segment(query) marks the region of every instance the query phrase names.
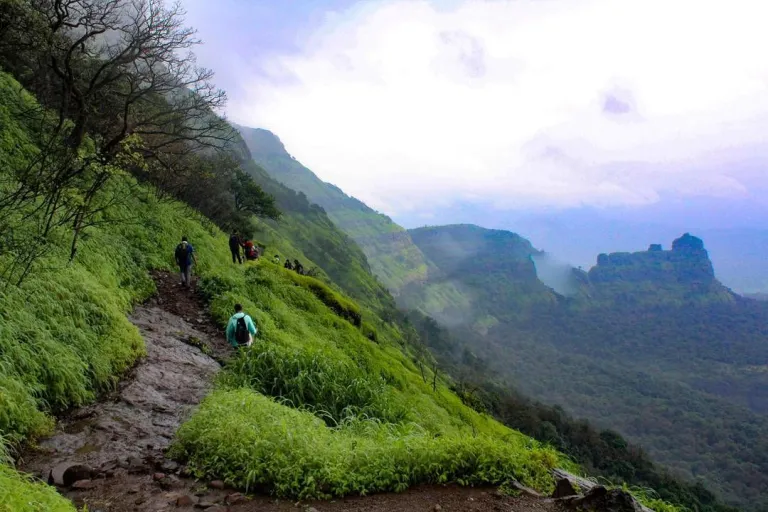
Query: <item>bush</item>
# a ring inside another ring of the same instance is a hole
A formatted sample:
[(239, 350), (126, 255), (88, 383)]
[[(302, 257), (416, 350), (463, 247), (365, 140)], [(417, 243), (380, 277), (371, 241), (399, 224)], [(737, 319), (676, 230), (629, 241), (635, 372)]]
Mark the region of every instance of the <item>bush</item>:
[(76, 512), (75, 508), (70, 501), (60, 496), (54, 487), (38, 482), (34, 482), (31, 478), (13, 471), (10, 467), (0, 463), (0, 512)]

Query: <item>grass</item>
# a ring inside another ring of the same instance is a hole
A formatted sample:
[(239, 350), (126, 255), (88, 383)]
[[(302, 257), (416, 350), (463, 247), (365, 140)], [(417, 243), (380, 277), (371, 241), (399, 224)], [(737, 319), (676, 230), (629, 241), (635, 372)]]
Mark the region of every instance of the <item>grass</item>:
[(30, 478), (15, 471), (9, 466), (0, 464), (0, 512), (76, 512), (75, 508), (70, 501), (60, 496), (55, 488), (39, 482), (35, 482)]
[(373, 421), (355, 421), (336, 429), (329, 428), (312, 413), (290, 409), (250, 390), (217, 390), (205, 400), (197, 414), (180, 429), (174, 450), (176, 455), (189, 459), (192, 471), (199, 477), (222, 477), (226, 482), (239, 488), (269, 490), (278, 496), (302, 499), (331, 497), (387, 491), (401, 491), (416, 483), (500, 484), (512, 477), (543, 491), (551, 491), (552, 484), (548, 469), (559, 461), (557, 454), (513, 435), (507, 440), (483, 436), (433, 436), (412, 425), (392, 426)]

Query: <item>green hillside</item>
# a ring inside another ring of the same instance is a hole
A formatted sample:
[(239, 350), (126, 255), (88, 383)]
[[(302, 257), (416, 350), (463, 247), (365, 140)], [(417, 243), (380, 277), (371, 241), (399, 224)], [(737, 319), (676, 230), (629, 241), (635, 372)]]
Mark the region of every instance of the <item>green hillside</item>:
[(522, 315), (533, 305), (557, 303), (556, 294), (537, 279), (535, 266), (531, 257), (539, 252), (525, 239), (515, 234), (499, 230), (489, 230), (470, 225), (453, 225), (447, 226), (418, 228), (409, 231), (414, 242), (428, 258), (432, 265), (427, 282), (415, 283), (405, 289), (399, 299), (402, 304), (412, 309), (418, 309), (450, 326), (467, 325), (483, 333), (501, 320)]
[[(562, 405), (568, 412), (592, 420), (600, 427), (613, 428), (649, 451), (653, 457), (687, 478), (700, 478), (733, 503), (760, 510), (763, 486), (768, 484), (768, 447), (760, 433), (768, 431), (765, 366), (768, 362), (768, 303), (740, 299), (718, 282), (702, 241), (687, 234), (674, 241), (669, 251), (655, 245), (649, 251), (603, 255), (588, 273), (573, 272), (572, 297), (559, 296), (536, 281), (536, 271), (530, 257), (538, 252), (516, 234), (466, 226), (449, 226), (411, 230), (412, 239), (437, 268), (422, 289), (409, 290), (400, 300), (417, 302), (449, 284), (457, 293), (425, 310), (454, 329), (453, 345), (435, 349), (448, 360), (461, 364), (469, 351), (487, 361), (488, 367), (514, 388), (537, 399)], [(462, 300), (468, 305), (460, 317)]]
[(267, 130), (236, 126), (243, 138), (255, 162), (268, 172), (271, 177), (294, 190), (301, 192), (312, 202), (322, 207), (334, 223), (357, 243), (366, 255), (373, 272), (396, 297), (401, 288), (411, 283), (425, 280), (427, 271), (427, 264), (423, 255), (412, 242), (407, 231), (395, 223), (388, 217), (375, 211), (360, 201), (347, 195), (337, 187), (321, 180), (289, 154), (278, 137)]
[[(439, 378), (434, 385), (418, 371), (397, 328), (363, 308), (363, 327), (340, 314), (331, 301), (355, 308), (354, 303), (312, 277), (300, 277), (265, 259), (242, 266), (230, 263), (226, 234), (181, 203), (161, 198), (125, 174), (110, 187), (131, 186), (132, 195), (123, 199), (131, 215), (120, 222), (91, 225), (73, 262), (68, 264), (68, 246), (64, 228), (48, 241), (45, 261), (36, 263), (20, 286), (5, 282), (0, 299), (2, 319), (0, 341), (0, 433), (9, 444), (46, 434), (51, 428), (51, 414), (92, 401), (102, 392), (110, 389), (144, 351), (143, 341), (125, 317), (134, 303), (153, 293), (150, 268), (173, 269), (172, 253), (180, 234), (186, 234), (198, 252), (200, 287), (208, 295), (215, 319), (224, 323), (237, 300), (250, 312), (261, 329), (256, 349), (240, 356), (223, 374), (216, 390), (178, 434), (176, 455), (188, 460), (197, 474), (220, 477), (247, 489), (257, 484), (282, 496), (325, 496), (401, 489), (420, 482), (502, 483), (512, 477), (543, 491), (551, 489), (550, 467), (569, 463), (554, 451), (467, 407)], [(19, 115), (18, 107), (34, 108), (33, 99), (25, 94), (21, 105), (12, 101), (19, 84), (1, 73), (0, 163), (15, 164), (38, 153), (30, 128)], [(0, 476), (10, 503), (31, 492), (65, 510), (66, 506), (37, 484), (24, 483), (4, 468)], [(279, 224), (268, 229), (274, 247), (286, 249), (304, 244)], [(249, 435), (286, 448), (262, 450), (260, 443), (248, 443)], [(3, 164), (2, 185), (13, 187), (12, 167)], [(15, 255), (5, 252), (0, 267), (4, 271)], [(364, 326), (377, 329), (374, 343)], [(107, 207), (103, 212), (105, 223), (113, 213)], [(291, 436), (286, 435), (285, 424), (291, 425)], [(34, 510), (32, 504), (16, 510)]]

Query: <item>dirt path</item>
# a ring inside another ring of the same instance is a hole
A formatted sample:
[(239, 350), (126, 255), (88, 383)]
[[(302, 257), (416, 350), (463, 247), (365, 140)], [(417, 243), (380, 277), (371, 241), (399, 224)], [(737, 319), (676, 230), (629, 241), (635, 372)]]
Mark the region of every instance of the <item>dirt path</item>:
[(378, 512), (404, 510), (544, 512), (556, 510), (555, 505), (547, 500), (503, 497), (491, 489), (475, 489), (452, 486), (421, 486), (399, 494), (384, 494), (325, 502), (299, 503), (262, 496), (245, 496), (216, 482), (200, 482), (188, 477), (185, 468), (163, 456), (176, 430), (210, 389), (213, 378), (232, 351), (208, 315), (203, 301), (193, 291), (182, 289), (174, 275), (155, 273), (158, 295), (136, 308), (130, 318), (146, 341), (147, 355), (121, 383), (116, 391), (98, 403), (76, 410), (60, 420), (55, 434), (39, 444), (39, 448), (23, 454), (22, 469), (59, 486), (60, 492), (79, 506), (87, 504), (90, 512), (120, 512), (178, 510), (206, 510), (210, 512), (269, 511), (305, 510), (309, 512), (338, 511)]

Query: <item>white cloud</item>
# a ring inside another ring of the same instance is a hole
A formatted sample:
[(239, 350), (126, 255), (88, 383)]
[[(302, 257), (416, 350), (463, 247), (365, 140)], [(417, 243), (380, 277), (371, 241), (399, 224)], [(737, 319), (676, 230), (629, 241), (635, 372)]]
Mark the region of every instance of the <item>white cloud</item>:
[(381, 1), (327, 16), (325, 24), (303, 41), (303, 53), (289, 55), (271, 54), (258, 74), (242, 70), (248, 94), (231, 102), (232, 119), (275, 131), (297, 158), (323, 178), (390, 214), (428, 210), (430, 206), (479, 197), (502, 208), (525, 205), (640, 204), (657, 201), (661, 193), (735, 195), (748, 193), (737, 165), (727, 165), (732, 152), (738, 158), (739, 148), (760, 146), (768, 132), (768, 33), (763, 26), (768, 8), (762, 1), (624, 0), (464, 1), (447, 8), (425, 0)]

